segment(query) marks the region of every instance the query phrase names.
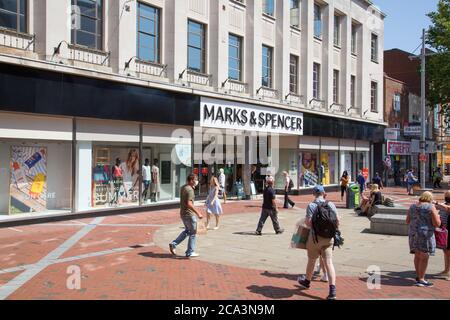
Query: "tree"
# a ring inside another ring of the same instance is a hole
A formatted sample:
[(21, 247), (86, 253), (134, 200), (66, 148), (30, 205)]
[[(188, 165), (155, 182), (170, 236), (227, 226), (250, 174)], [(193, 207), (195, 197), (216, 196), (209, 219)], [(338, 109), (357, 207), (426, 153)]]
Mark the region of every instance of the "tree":
[(450, 0), (439, 0), (437, 10), (426, 15), (431, 19), (432, 24), (429, 29), (427, 37), (427, 43), (437, 54), (430, 56), (427, 60), (427, 76), (429, 83), (427, 99), (432, 107), (437, 104), (441, 104), (441, 111), (444, 116), (444, 123), (450, 128)]

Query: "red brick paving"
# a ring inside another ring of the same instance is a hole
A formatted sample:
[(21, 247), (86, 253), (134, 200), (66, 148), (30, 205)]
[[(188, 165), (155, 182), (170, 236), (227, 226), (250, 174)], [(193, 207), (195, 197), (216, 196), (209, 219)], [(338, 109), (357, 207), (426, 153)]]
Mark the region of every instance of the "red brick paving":
[[(8, 299), (171, 299), (179, 300), (192, 299), (230, 300), (243, 299), (323, 299), (327, 294), (327, 284), (315, 281), (311, 290), (299, 290), (296, 281), (297, 275), (280, 274), (173, 257), (165, 250), (155, 247), (133, 248), (129, 251), (64, 263), (60, 263), (49, 266), (11, 295)], [(7, 229), (0, 229), (0, 269), (36, 262), (78, 231), (82, 226), (35, 226), (17, 227), (25, 232), (20, 233)], [(337, 285), (339, 299), (450, 299), (450, 281), (435, 279), (435, 288), (418, 288), (412, 286), (411, 273), (382, 276), (382, 290), (367, 290), (365, 279), (338, 276)], [(97, 226), (63, 256), (67, 257), (121, 247), (129, 247), (137, 244), (150, 242), (157, 227), (131, 227)], [(126, 217), (115, 216), (105, 218), (101, 224), (171, 224), (179, 221), (177, 209), (131, 214)], [(254, 214), (259, 212), (260, 201), (229, 202), (224, 206), (226, 214), (246, 213)], [(81, 290), (70, 290), (66, 288), (67, 270), (68, 265), (77, 265), (81, 267), (82, 273)], [(409, 198), (405, 203), (411, 203), (417, 197), (408, 197), (402, 190), (389, 188), (383, 191), (398, 199)], [(304, 209), (312, 196), (305, 195), (291, 197)], [(21, 272), (0, 274), (0, 286), (11, 280)], [(341, 196), (337, 193), (329, 193), (328, 199), (337, 202), (338, 207), (344, 205), (338, 201)], [(15, 254), (13, 260), (1, 260), (11, 254)], [(83, 219), (86, 224), (93, 219)], [(443, 193), (438, 195), (438, 199), (443, 197)]]

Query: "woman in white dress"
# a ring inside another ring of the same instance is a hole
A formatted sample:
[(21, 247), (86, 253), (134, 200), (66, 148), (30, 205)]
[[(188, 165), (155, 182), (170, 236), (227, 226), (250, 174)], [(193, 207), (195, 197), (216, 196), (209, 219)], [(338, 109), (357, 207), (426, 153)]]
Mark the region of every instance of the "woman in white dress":
[(219, 229), (219, 219), (221, 214), (223, 213), (219, 198), (218, 197), (220, 186), (217, 178), (216, 177), (212, 177), (210, 181), (210, 190), (205, 204), (207, 208), (207, 221), (206, 228), (210, 227), (209, 226), (209, 222), (211, 218), (211, 214), (214, 214), (216, 222), (216, 226), (214, 227), (214, 231), (215, 230)]

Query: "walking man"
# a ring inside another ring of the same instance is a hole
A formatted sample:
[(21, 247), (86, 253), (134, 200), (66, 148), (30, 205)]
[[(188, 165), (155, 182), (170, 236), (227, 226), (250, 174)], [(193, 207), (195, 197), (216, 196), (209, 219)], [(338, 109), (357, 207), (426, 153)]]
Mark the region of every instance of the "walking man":
[(287, 209), (291, 204), (292, 208), (295, 206), (295, 203), (289, 198), (289, 194), (294, 186), (292, 179), (290, 178), (288, 173), (285, 171), (283, 171), (284, 179), (285, 179), (284, 192), (284, 205), (283, 207)]
[(265, 222), (270, 215), (272, 221), (274, 230), (275, 230), (276, 234), (281, 234), (284, 230), (280, 228), (277, 215), (278, 215), (278, 211), (276, 201), (275, 190), (273, 189), (274, 181), (272, 177), (266, 179), (267, 186), (264, 191), (263, 198), (263, 203), (262, 210), (258, 225), (255, 234), (258, 235), (262, 235), (262, 230)]
[(185, 253), (188, 258), (198, 257), (200, 255), (195, 252), (196, 243), (197, 223), (197, 217), (202, 220), (203, 216), (194, 206), (194, 190), (198, 183), (198, 179), (196, 175), (190, 174), (187, 178), (187, 184), (182, 187), (180, 193), (180, 216), (185, 228), (181, 233), (176, 240), (172, 241), (169, 245), (170, 252), (174, 255), (176, 255), (176, 248), (180, 243), (184, 241), (186, 237), (189, 237), (188, 247)]
[(313, 192), (315, 200), (308, 205), (306, 212), (306, 225), (311, 229), (306, 246), (308, 258), (308, 262), (305, 277), (299, 277), (298, 282), (304, 288), (309, 289), (311, 285), (311, 281), (316, 263), (318, 258), (322, 257), (324, 262), (325, 270), (328, 276), (329, 292), (327, 299), (332, 300), (336, 299), (336, 275), (334, 266), (332, 260), (332, 256), (334, 240), (339, 224), (336, 206), (333, 203), (325, 200), (326, 195), (323, 186), (319, 185), (314, 187)]

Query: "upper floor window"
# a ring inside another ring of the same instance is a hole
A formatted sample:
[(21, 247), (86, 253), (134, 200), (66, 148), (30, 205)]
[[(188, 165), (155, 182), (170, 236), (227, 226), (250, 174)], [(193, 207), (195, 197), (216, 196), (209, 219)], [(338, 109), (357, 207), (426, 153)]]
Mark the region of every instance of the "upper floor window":
[(340, 16), (336, 15), (334, 15), (334, 45), (336, 46), (340, 46)]
[(263, 13), (268, 14), (266, 15), (274, 16), (274, 4), (275, 0), (263, 0)]
[(206, 58), (205, 33), (205, 25), (189, 20), (188, 23), (188, 68), (198, 72), (205, 73), (206, 68), (206, 64), (205, 62)]
[(1, 27), (25, 33), (27, 32), (27, 0), (0, 0), (0, 27)]
[(298, 57), (294, 55), (290, 55), (290, 82), (289, 84), (290, 92), (296, 94), (298, 93)]
[(375, 62), (378, 62), (378, 37), (376, 34), (372, 34), (371, 37), (371, 60)]
[(71, 31), (72, 33), (72, 43), (78, 45), (84, 46), (92, 49), (103, 50), (103, 0), (72, 0), (72, 5), (77, 7), (78, 9), (75, 14), (79, 14), (79, 17), (75, 17), (80, 20), (79, 29), (73, 26)]
[(373, 81), (371, 83), (371, 112), (378, 112), (378, 83)]
[(291, 26), (300, 27), (300, 0), (290, 0), (290, 24)]
[(394, 96), (393, 103), (393, 110), (396, 112), (400, 112), (401, 110), (401, 95), (398, 93), (397, 92)]
[(272, 87), (273, 71), (273, 48), (266, 46), (262, 45), (262, 86), (264, 86), (270, 88)]
[(353, 107), (354, 108), (356, 104), (356, 76), (352, 75), (351, 76), (350, 93), (350, 101), (351, 107)]
[(242, 81), (242, 38), (235, 35), (229, 34), (229, 54), (228, 75), (229, 79), (240, 81)]
[(140, 2), (138, 2), (138, 39), (137, 48), (138, 50), (137, 55), (139, 59), (159, 63), (160, 61), (160, 11), (159, 9)]
[(322, 36), (322, 17), (321, 8), (318, 4), (314, 4), (314, 36), (318, 38), (321, 38)]
[(357, 26), (353, 24), (352, 23), (351, 30), (351, 53), (356, 55), (357, 53)]
[(339, 71), (337, 70), (333, 70), (333, 103), (338, 104), (339, 102)]
[(316, 63), (314, 63), (313, 66), (313, 98), (316, 99), (320, 99), (321, 95), (320, 94), (320, 64)]

